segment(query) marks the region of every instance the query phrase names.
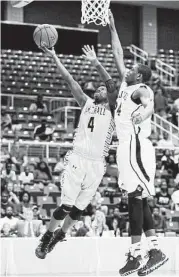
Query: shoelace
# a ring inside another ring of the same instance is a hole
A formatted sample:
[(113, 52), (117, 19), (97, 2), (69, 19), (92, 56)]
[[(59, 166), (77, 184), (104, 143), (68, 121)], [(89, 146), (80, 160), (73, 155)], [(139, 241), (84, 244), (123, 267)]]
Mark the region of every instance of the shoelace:
[(152, 253), (150, 251), (143, 257), (147, 259), (148, 258), (149, 258), (147, 262), (142, 268), (144, 270), (146, 270), (148, 266), (148, 262), (152, 257), (153, 259)]

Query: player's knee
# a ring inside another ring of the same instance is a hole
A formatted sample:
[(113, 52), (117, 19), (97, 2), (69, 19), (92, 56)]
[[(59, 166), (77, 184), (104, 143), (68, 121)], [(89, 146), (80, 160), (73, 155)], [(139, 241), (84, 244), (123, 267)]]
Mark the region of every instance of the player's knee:
[(61, 206), (57, 207), (53, 213), (53, 217), (57, 220), (62, 220), (67, 216), (65, 215), (69, 214), (72, 208), (72, 206), (68, 206), (63, 204)]
[(83, 214), (83, 210), (79, 210), (76, 206), (73, 206), (71, 211), (69, 215), (70, 215), (70, 217), (74, 220), (79, 220), (82, 214)]

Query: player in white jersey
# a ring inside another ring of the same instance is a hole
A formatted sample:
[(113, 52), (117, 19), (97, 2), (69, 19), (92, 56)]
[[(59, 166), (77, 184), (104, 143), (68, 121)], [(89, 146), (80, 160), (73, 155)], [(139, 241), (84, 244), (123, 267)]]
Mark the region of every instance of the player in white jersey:
[[(154, 97), (153, 92), (145, 83), (151, 78), (151, 69), (147, 66), (140, 64), (134, 65), (131, 70), (127, 71), (124, 64), (123, 50), (116, 30), (113, 16), (110, 11), (110, 22), (109, 26), (111, 34), (112, 48), (118, 72), (122, 83), (119, 93), (113, 104), (116, 105), (115, 116), (115, 122), (117, 134), (119, 140), (119, 144), (117, 152), (117, 160), (119, 172), (119, 180), (123, 183), (122, 188), (128, 192), (129, 219), (132, 243), (128, 254), (128, 258), (124, 267), (119, 270), (119, 273), (124, 276), (137, 271), (139, 276), (143, 276), (148, 274), (158, 268), (168, 260), (165, 254), (160, 250), (156, 236), (151, 211), (148, 204), (147, 197), (151, 196), (155, 194), (154, 182), (155, 172), (155, 153), (152, 144), (148, 138), (151, 132), (151, 118), (154, 108)], [(142, 267), (141, 239), (143, 230), (149, 243), (149, 258), (146, 264)], [(113, 90), (112, 80), (108, 88), (112, 96)]]
[[(45, 258), (48, 252), (51, 252), (57, 242), (64, 240), (65, 235), (69, 228), (73, 226), (80, 217), (87, 206), (93, 198), (105, 172), (105, 158), (108, 154), (109, 149), (114, 129), (114, 119), (113, 119), (107, 97), (107, 90), (105, 85), (99, 86), (94, 95), (94, 99), (89, 98), (82, 90), (80, 86), (65, 68), (55, 53), (54, 49), (50, 50), (43, 46), (42, 50), (53, 58), (62, 77), (69, 86), (74, 97), (82, 109), (78, 126), (73, 143), (73, 150), (66, 155), (66, 163), (64, 172), (61, 181), (62, 188), (61, 197), (61, 202), (60, 206), (56, 208), (51, 219), (48, 229), (41, 239), (40, 243), (36, 249), (36, 256), (41, 259)], [(94, 66), (99, 66), (102, 70), (102, 74), (101, 76), (104, 82), (110, 79), (109, 75), (98, 61)], [(85, 46), (83, 50), (85, 55), (83, 56), (92, 62), (90, 55), (88, 55), (89, 46)], [(56, 229), (64, 220), (62, 227), (56, 230)]]

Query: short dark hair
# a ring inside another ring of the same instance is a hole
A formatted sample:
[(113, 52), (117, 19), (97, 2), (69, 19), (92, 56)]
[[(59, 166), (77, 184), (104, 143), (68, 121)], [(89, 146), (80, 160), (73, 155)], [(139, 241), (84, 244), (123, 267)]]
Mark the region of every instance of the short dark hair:
[(151, 71), (150, 67), (146, 66), (148, 65), (138, 64), (138, 73), (142, 74), (143, 83), (144, 82), (145, 82), (149, 81), (152, 75), (152, 71)]

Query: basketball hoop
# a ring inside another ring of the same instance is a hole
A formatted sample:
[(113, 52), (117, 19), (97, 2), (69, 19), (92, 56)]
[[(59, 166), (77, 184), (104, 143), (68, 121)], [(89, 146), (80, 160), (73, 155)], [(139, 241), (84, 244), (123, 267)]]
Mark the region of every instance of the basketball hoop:
[(100, 25), (105, 26), (109, 23), (109, 18), (108, 11), (110, 3), (110, 0), (82, 0), (82, 6), (81, 8), (82, 12), (81, 23), (83, 24), (88, 23), (86, 24), (95, 23), (96, 25)]

